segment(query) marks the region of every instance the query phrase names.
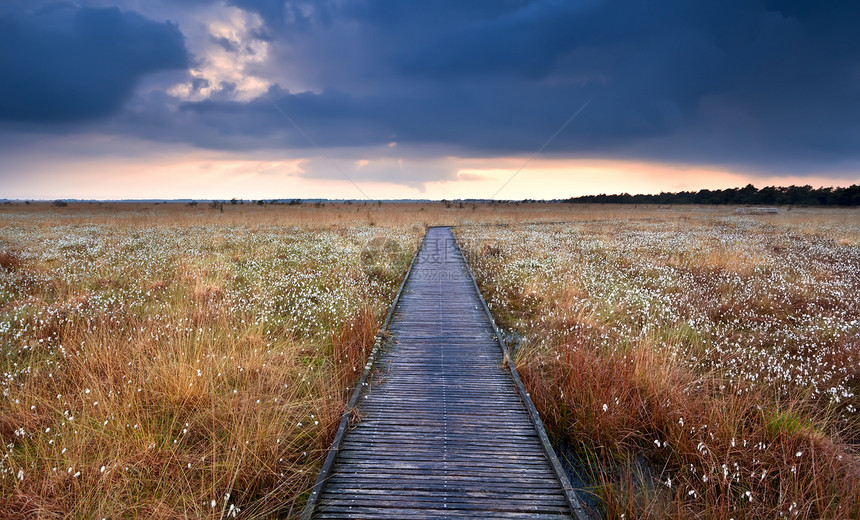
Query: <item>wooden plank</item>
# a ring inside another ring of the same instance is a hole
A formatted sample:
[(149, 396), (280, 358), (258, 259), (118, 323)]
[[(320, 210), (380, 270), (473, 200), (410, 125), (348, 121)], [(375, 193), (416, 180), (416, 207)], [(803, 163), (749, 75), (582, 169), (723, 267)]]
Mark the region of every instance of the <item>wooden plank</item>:
[(563, 514), (569, 509), (564, 496), (560, 494), (551, 502), (544, 497), (536, 497), (531, 500), (512, 500), (508, 497), (490, 500), (485, 497), (442, 497), (410, 496), (406, 497), (398, 496), (389, 496), (385, 497), (375, 496), (357, 496), (346, 498), (324, 492), (321, 498), (320, 511), (339, 509), (343, 510), (355, 507), (366, 507), (437, 508), (443, 503), (446, 510), (467, 510), (486, 512), (515, 512), (545, 514)]
[[(390, 489), (369, 489), (327, 486), (322, 496), (332, 496), (342, 494), (353, 496), (360, 496), (370, 500), (375, 500), (380, 497), (390, 497), (395, 496)], [(481, 490), (476, 491), (462, 490), (450, 491), (466, 498), (481, 500), (509, 499), (510, 491), (505, 492)], [(517, 490), (516, 500), (528, 502), (539, 502), (547, 499), (547, 493), (522, 492), (522, 490)], [(439, 496), (439, 489), (431, 489), (429, 490), (408, 490), (410, 497), (421, 498), (434, 498)], [(565, 500), (563, 494), (559, 493), (552, 498), (555, 503), (563, 505)]]
[(489, 490), (495, 490), (512, 494), (519, 493), (539, 493), (549, 496), (559, 493), (557, 481), (550, 479), (517, 483), (512, 483), (508, 481), (492, 483), (492, 486), (488, 486), (486, 481), (474, 479), (470, 480), (463, 480), (441, 481), (437, 479), (403, 479), (399, 480), (385, 479), (367, 479), (358, 484), (350, 479), (333, 477), (327, 482), (326, 489), (353, 488), (363, 490), (385, 490), (389, 493), (431, 490), (438, 494), (446, 492), (489, 492)]
[(426, 520), (437, 520), (467, 518), (486, 520), (558, 520), (559, 515), (555, 514), (546, 515), (531, 513), (500, 512), (462, 511), (450, 511), (443, 508), (430, 509), (428, 508), (416, 509), (365, 507), (356, 507), (351, 509), (322, 512), (314, 518), (327, 519), (339, 519), (346, 520), (351, 519), (380, 520), (396, 518), (407, 520), (412, 518)]

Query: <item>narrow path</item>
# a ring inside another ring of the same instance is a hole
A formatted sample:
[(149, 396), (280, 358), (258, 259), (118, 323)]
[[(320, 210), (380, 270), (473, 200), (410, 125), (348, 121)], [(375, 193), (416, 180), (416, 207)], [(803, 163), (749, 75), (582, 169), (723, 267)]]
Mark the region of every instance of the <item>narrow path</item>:
[(448, 228), (430, 228), (388, 326), (390, 334), (358, 403), (360, 422), (346, 432), (333, 465), (321, 489), (312, 518), (427, 518), (571, 518), (570, 500), (548, 458), (535, 427), (510, 375), (504, 368), (502, 351), (461, 253)]

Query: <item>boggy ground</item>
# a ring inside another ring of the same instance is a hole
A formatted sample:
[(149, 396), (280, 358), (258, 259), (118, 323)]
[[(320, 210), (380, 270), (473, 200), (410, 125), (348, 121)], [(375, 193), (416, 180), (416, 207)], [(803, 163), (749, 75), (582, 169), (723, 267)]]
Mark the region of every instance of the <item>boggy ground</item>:
[(588, 470), (606, 518), (856, 518), (860, 509), (860, 464), (857, 457), (860, 393), (860, 215), (856, 210), (835, 211), (796, 209), (775, 215), (736, 215), (730, 209), (686, 207), (672, 209), (615, 207), (609, 215), (564, 224), (463, 227), (456, 229), (490, 307), (503, 325), (526, 338), (517, 353), (517, 367), (555, 440), (572, 447)]
[(399, 222), (342, 222), (324, 210), (275, 208), (226, 208), (224, 213), (207, 208), (74, 205), (68, 208), (5, 208), (0, 214), (0, 430), (0, 518), (255, 518), (295, 514), (315, 478), (342, 411), (347, 390), (363, 367), (368, 348), (401, 280), (424, 228)]

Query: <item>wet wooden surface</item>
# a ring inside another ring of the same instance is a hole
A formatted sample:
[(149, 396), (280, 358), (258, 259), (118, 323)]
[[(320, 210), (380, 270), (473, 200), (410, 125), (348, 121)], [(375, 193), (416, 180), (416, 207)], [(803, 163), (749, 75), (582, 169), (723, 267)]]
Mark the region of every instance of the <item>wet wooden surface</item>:
[(570, 518), (569, 502), (538, 438), (538, 434), (508, 372), (503, 367), (503, 355), (462, 256), (448, 228), (430, 228), (389, 325), (390, 334), (358, 404), (360, 419), (345, 435), (332, 468), (323, 484), (313, 518), (512, 518), (547, 519)]

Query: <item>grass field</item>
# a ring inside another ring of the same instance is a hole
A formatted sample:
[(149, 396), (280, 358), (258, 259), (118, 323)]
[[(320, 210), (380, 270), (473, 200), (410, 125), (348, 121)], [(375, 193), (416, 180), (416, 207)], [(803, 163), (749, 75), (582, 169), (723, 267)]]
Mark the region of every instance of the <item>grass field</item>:
[(727, 208), (648, 208), (554, 205), (339, 204), (288, 206), (225, 205), (222, 211), (204, 206), (84, 203), (67, 206), (0, 206), (0, 437), (0, 518), (264, 518), (295, 515), (305, 499), (381, 320), (427, 225), (458, 225), (456, 231), (498, 322), (526, 339), (517, 351), (517, 364), (552, 434), (586, 459), (608, 517), (745, 518), (761, 517), (854, 518), (860, 507), (857, 460), (849, 445), (858, 441), (860, 341), (860, 214), (855, 210), (797, 210), (762, 216), (736, 216)]
[(860, 463), (857, 456), (860, 397), (860, 219), (858, 211), (794, 211), (768, 216), (738, 216), (725, 209), (689, 208), (670, 211), (655, 209), (624, 211), (602, 218), (565, 224), (458, 228), (458, 232), (489, 305), (502, 325), (523, 337), (517, 352), (517, 366), (549, 430), (584, 462), (608, 518), (856, 518), (860, 509)]
[(365, 362), (366, 352), (398, 286), (424, 228), (400, 223), (383, 209), (371, 212), (388, 223), (378, 226), (363, 220), (346, 225), (324, 210), (251, 207), (222, 212), (179, 208), (84, 208), (4, 211), (0, 231), (0, 329), (3, 401), (0, 428), (4, 443), (0, 475), (0, 515), (12, 518), (183, 518), (260, 517), (293, 512), (312, 484), (343, 408), (344, 396)]

